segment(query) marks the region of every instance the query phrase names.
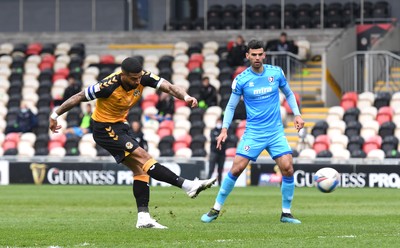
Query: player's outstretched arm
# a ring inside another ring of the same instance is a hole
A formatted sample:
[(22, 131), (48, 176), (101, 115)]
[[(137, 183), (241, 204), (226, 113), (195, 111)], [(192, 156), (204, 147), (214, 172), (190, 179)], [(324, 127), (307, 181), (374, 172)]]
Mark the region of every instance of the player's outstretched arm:
[(179, 99), (183, 100), (187, 103), (193, 108), (198, 106), (198, 102), (196, 98), (192, 97), (185, 92), (185, 90), (180, 87), (177, 86), (172, 84), (166, 80), (164, 80), (161, 84), (159, 88), (160, 90), (169, 94)]
[(50, 124), (49, 125), (49, 129), (54, 133), (58, 133), (58, 131), (61, 127), (62, 126), (57, 124), (57, 117), (63, 114), (79, 104), (83, 101), (87, 101), (85, 95), (84, 91), (82, 91), (78, 93), (67, 99), (57, 110), (52, 113), (49, 119)]

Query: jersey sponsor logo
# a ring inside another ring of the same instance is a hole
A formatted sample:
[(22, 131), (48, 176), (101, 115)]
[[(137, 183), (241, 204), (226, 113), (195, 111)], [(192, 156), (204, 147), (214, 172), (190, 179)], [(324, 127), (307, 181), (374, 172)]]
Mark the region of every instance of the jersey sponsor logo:
[(256, 88), (253, 92), (254, 95), (258, 95), (267, 93), (272, 92), (272, 87), (262, 87), (264, 88), (257, 89)]
[(125, 145), (126, 148), (128, 149), (132, 149), (133, 148), (133, 144), (131, 142), (127, 142)]
[(254, 87), (254, 82), (250, 82), (249, 85), (249, 87)]

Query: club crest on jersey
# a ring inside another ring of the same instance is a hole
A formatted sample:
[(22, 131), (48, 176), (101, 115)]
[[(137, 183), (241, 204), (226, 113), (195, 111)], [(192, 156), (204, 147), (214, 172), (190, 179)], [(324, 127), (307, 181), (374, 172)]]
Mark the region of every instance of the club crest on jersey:
[(135, 89), (133, 94), (135, 97), (140, 96), (140, 90), (136, 89)]
[(250, 146), (246, 145), (244, 148), (244, 149), (247, 153), (250, 149)]
[(270, 85), (272, 85), (276, 82), (274, 82), (274, 78), (275, 77), (272, 76), (268, 77), (268, 82), (269, 80)]
[(127, 149), (132, 149), (133, 148), (133, 144), (131, 142), (127, 142), (125, 145)]

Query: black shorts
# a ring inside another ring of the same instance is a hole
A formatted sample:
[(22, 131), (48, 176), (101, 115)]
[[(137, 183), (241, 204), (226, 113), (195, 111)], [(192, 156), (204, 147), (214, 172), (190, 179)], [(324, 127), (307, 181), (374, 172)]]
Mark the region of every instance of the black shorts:
[(93, 121), (93, 137), (96, 143), (108, 151), (115, 159), (117, 163), (121, 163), (125, 157), (139, 147), (138, 143), (133, 136), (133, 133), (128, 123), (124, 123), (120, 122), (116, 123), (105, 123)]

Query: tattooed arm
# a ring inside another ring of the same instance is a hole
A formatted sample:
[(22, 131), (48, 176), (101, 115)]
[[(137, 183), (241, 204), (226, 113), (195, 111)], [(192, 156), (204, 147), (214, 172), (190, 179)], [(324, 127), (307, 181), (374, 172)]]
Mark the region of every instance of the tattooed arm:
[(197, 99), (188, 95), (182, 88), (172, 84), (166, 80), (164, 80), (161, 84), (159, 88), (160, 90), (169, 94), (179, 99), (183, 100), (187, 103), (193, 108), (193, 107), (197, 107), (198, 105)]
[(49, 119), (50, 123), (49, 125), (49, 129), (54, 133), (58, 133), (58, 131), (61, 127), (62, 126), (57, 124), (57, 117), (63, 114), (79, 104), (84, 101), (87, 101), (84, 90), (80, 92), (67, 99), (57, 110), (53, 112)]

